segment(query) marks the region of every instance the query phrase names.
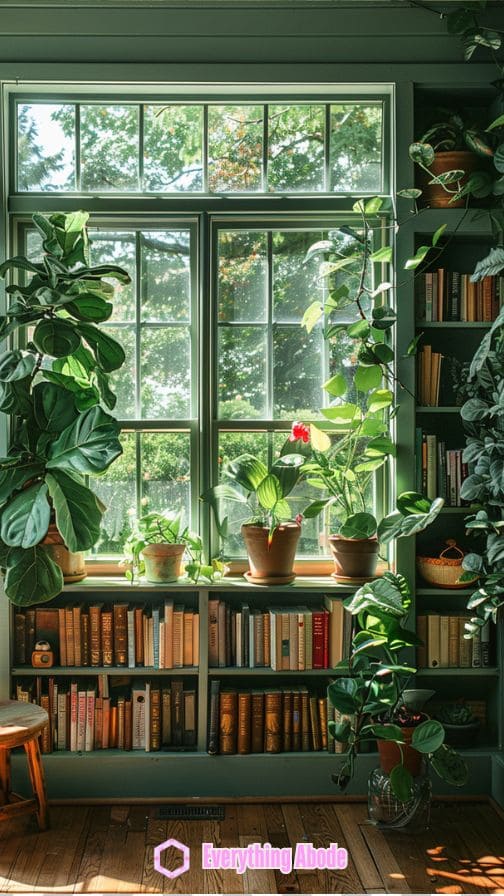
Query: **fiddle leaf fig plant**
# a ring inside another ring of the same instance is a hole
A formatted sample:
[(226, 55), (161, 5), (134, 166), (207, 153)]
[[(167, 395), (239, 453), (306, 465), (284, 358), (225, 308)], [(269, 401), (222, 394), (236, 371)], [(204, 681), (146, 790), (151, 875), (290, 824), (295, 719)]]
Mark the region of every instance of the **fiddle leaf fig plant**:
[(0, 264), (0, 277), (11, 275), (7, 291), (7, 311), (0, 319), (0, 339), (27, 332), (26, 347), (11, 347), (0, 354), (0, 410), (10, 417), (10, 448), (7, 456), (0, 459), (0, 561), (7, 595), (14, 604), (23, 605), (52, 600), (64, 585), (61, 570), (47, 554), (42, 543), (53, 520), (69, 551), (88, 551), (98, 539), (104, 506), (86, 482), (88, 476), (103, 473), (121, 453), (118, 422), (108, 412), (117, 404), (109, 375), (121, 367), (125, 359), (123, 347), (97, 325), (111, 317), (114, 289), (109, 279), (129, 284), (129, 273), (114, 265), (90, 266), (86, 212), (80, 211), (69, 214), (33, 215), (33, 222), (42, 239), (43, 259), (38, 262), (20, 254)]

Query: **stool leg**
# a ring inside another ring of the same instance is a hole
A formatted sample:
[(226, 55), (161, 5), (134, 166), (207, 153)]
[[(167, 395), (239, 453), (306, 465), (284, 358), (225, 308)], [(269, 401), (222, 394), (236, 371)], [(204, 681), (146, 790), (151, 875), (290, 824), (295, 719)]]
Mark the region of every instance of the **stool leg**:
[(5, 804), (9, 802), (9, 800), (11, 789), (11, 778), (10, 755), (10, 749), (0, 749), (0, 788), (2, 792), (2, 803)]
[(38, 803), (37, 819), (40, 830), (45, 830), (48, 825), (47, 803), (44, 772), (39, 746), (38, 736), (24, 743), (24, 746), (27, 757), (29, 773), (32, 787)]

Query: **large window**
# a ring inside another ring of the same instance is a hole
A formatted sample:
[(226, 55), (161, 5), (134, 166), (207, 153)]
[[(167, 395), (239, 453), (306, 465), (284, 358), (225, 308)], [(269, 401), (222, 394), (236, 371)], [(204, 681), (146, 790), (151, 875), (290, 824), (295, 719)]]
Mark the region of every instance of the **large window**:
[[(115, 379), (124, 453), (96, 485), (108, 508), (97, 553), (102, 556), (120, 553), (134, 516), (146, 508), (182, 507), (192, 526), (212, 535), (208, 511), (198, 499), (204, 488), (217, 480), (224, 461), (246, 451), (268, 460), (277, 452), (294, 419), (318, 419), (320, 408), (331, 400), (321, 385), (336, 372), (348, 373), (355, 360), (345, 335), (325, 340), (321, 323), (309, 333), (301, 325), (305, 308), (328, 291), (316, 258), (305, 261), (308, 248), (318, 239), (338, 238), (343, 252), (349, 238), (337, 228), (349, 220), (350, 196), (387, 192), (389, 180), (388, 100), (376, 93), (360, 97), (336, 93), (325, 98), (230, 97), (209, 101), (183, 101), (169, 96), (143, 102), (124, 97), (14, 95), (10, 104), (16, 132), (11, 167), (12, 238), (20, 237), (16, 212), (51, 211), (85, 206), (91, 212), (91, 258), (93, 263), (114, 262), (128, 269), (133, 283), (117, 290), (114, 314), (106, 325), (125, 348), (127, 361)], [(308, 556), (324, 555), (321, 519), (304, 524), (300, 552)], [(244, 552), (238, 535), (241, 520), (236, 508), (230, 508), (233, 534), (224, 547), (228, 556)], [(35, 257), (41, 248), (29, 226), (23, 228), (29, 250)], [(300, 509), (310, 489), (305, 485), (297, 499)]]

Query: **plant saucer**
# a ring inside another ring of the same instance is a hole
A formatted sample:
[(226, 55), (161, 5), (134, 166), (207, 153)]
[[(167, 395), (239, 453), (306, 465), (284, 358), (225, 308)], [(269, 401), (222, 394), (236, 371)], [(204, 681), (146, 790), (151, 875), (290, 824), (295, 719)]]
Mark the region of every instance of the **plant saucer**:
[(370, 582), (374, 581), (377, 577), (376, 575), (372, 576), (357, 576), (353, 577), (340, 575), (334, 572), (330, 576), (335, 579), (337, 583), (341, 584), (360, 585)]
[(294, 573), (286, 576), (275, 576), (255, 577), (249, 570), (243, 574), (245, 578), (250, 584), (265, 585), (286, 585), (292, 583), (296, 577)]

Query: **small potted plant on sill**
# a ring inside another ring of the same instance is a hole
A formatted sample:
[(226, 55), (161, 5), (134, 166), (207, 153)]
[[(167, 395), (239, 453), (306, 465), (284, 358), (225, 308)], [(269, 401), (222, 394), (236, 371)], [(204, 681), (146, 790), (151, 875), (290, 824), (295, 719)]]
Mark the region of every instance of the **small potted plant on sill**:
[(403, 652), (421, 643), (416, 633), (406, 627), (411, 604), (411, 592), (403, 576), (385, 573), (383, 577), (365, 585), (344, 601), (345, 609), (358, 619), (359, 629), (353, 636), (350, 657), (342, 665), (349, 666), (350, 674), (338, 678), (328, 686), (328, 699), (344, 719), (339, 722), (329, 722), (330, 735), (347, 746), (342, 765), (333, 779), (343, 791), (353, 777), (360, 743), (377, 740), (382, 766), (379, 774), (372, 773), (370, 781), (370, 813), (373, 820), (397, 826), (411, 822), (418, 811), (425, 817), (426, 805), (430, 800), (430, 786), (420, 773), (423, 759), (447, 783), (460, 787), (467, 781), (467, 769), (461, 757), (444, 743), (445, 733), (441, 722), (430, 719), (419, 709), (405, 706), (409, 682), (417, 670), (406, 661)]
[(292, 427), (291, 435), (287, 438), (278, 456), (269, 467), (258, 458), (246, 453), (224, 464), (221, 483), (207, 491), (202, 497), (212, 507), (218, 533), (224, 540), (228, 534), (228, 517), (221, 518), (220, 505), (221, 500), (242, 503), (250, 517), (241, 527), (241, 532), (247, 551), (249, 562), (249, 570), (244, 576), (254, 584), (288, 584), (296, 578), (293, 569), (296, 550), (301, 531), (301, 516), (293, 517), (288, 498), (299, 480), (302, 467), (310, 453), (308, 426), (295, 422)]
[(6, 260), (0, 267), (0, 277), (17, 270), (22, 279), (7, 286), (8, 307), (0, 322), (0, 338), (7, 338), (21, 329), (32, 328), (26, 348), (9, 348), (0, 354), (0, 410), (11, 417), (11, 445), (8, 455), (0, 460), (0, 562), (7, 596), (14, 604), (25, 605), (52, 600), (62, 589), (64, 581), (78, 581), (85, 577), (84, 554), (99, 538), (104, 505), (89, 487), (87, 477), (103, 473), (122, 452), (117, 421), (104, 409), (113, 410), (117, 399), (110, 385), (110, 374), (121, 367), (125, 359), (123, 347), (98, 325), (112, 316), (114, 288), (108, 279), (130, 283), (128, 272), (114, 265), (90, 266), (85, 211), (67, 214), (33, 215), (33, 221), (42, 239), (43, 257), (40, 262), (21, 255)]
[[(203, 547), (201, 537), (183, 525), (183, 513), (166, 510), (162, 512), (151, 511), (139, 519), (134, 530), (125, 543), (124, 550), (125, 556), (120, 565), (126, 566), (125, 575), (132, 583), (139, 576), (145, 575), (147, 581), (155, 584), (175, 582), (186, 573), (193, 582), (197, 582), (201, 574), (211, 581), (218, 570), (218, 562), (208, 566), (202, 563)], [(188, 555), (189, 562), (184, 565), (184, 555)]]
[(454, 745), (467, 747), (474, 746), (478, 737), (480, 726), (480, 722), (467, 705), (461, 701), (442, 704), (436, 712), (435, 716), (442, 724), (450, 741)]

